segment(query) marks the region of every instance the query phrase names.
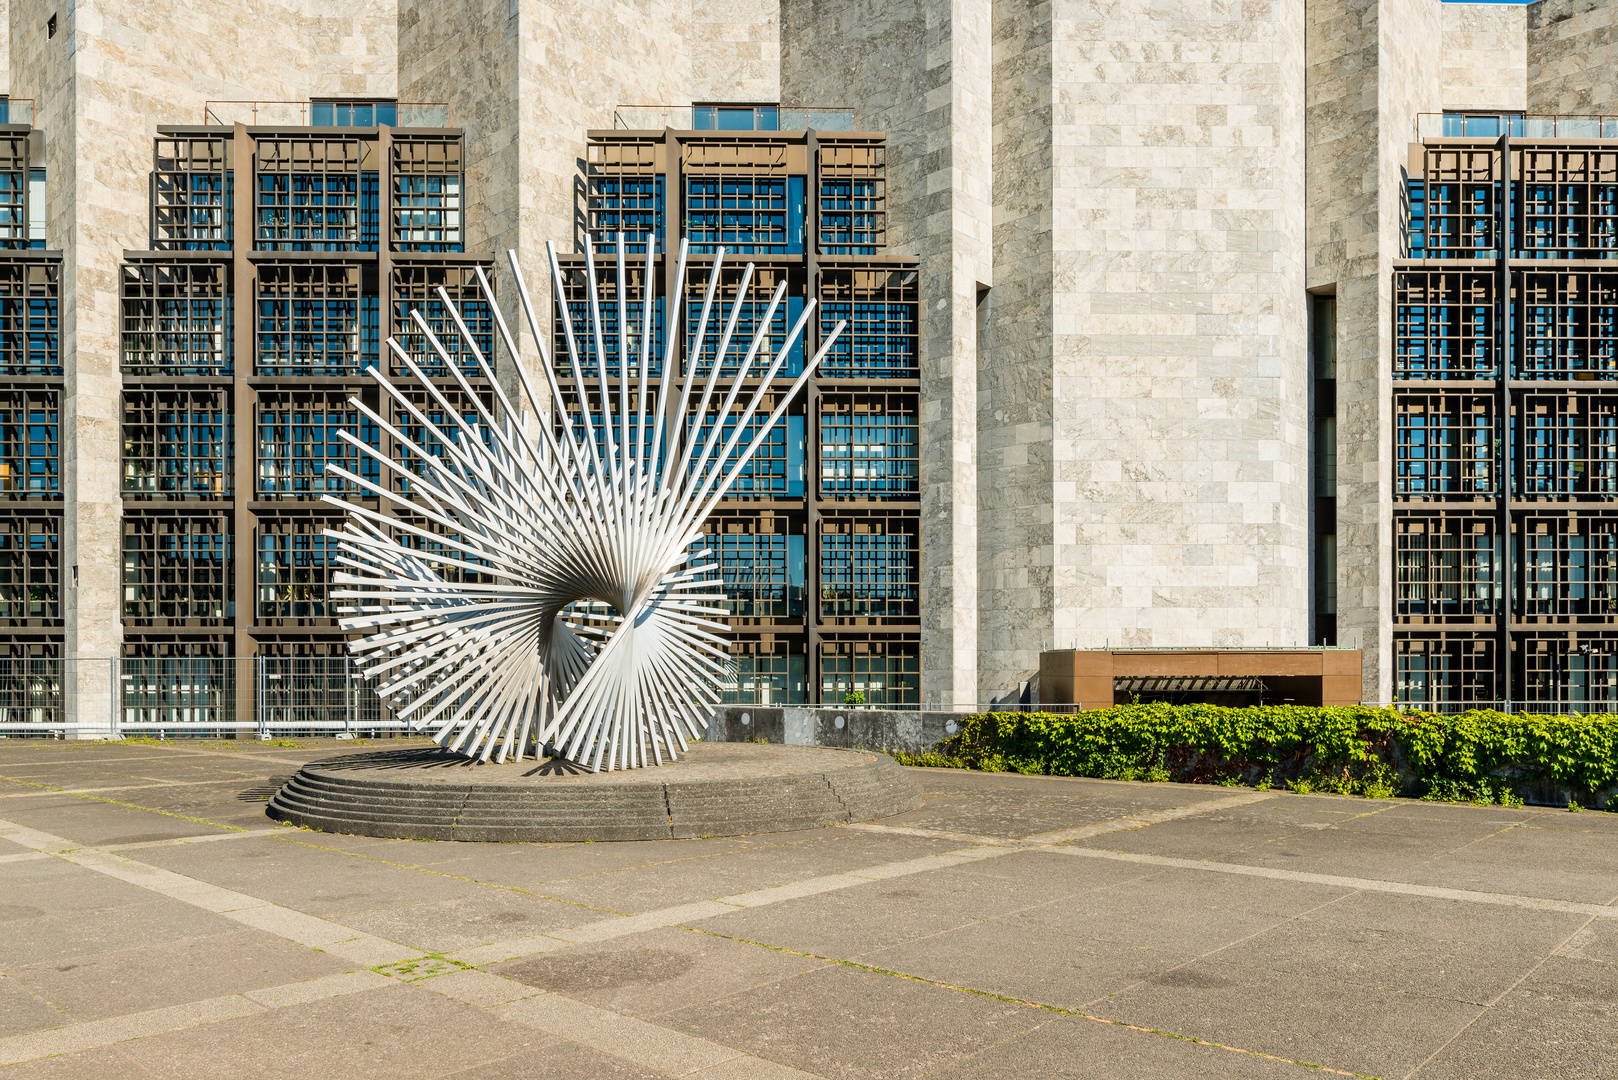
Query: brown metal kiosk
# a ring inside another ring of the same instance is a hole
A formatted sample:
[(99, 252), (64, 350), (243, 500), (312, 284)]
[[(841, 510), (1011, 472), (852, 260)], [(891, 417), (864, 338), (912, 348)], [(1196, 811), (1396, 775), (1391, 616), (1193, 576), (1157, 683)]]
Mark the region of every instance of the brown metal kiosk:
[(1355, 705), (1361, 698), (1361, 650), (1329, 648), (1210, 650), (1181, 649), (1057, 650), (1040, 653), (1039, 702), (1102, 708), (1135, 700), (1229, 705), (1288, 704), (1323, 706)]

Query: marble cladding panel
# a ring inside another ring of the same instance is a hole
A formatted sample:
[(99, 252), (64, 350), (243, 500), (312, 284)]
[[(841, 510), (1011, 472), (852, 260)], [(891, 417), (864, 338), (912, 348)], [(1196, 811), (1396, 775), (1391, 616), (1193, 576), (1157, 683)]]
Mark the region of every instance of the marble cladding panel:
[(1528, 50), (1527, 31), (1527, 5), (1513, 4), (1445, 3), (1442, 9), (1442, 104), (1444, 108), (1486, 108), (1522, 111), (1527, 107)]
[[(447, 102), (452, 124), (463, 128), (466, 145), (466, 171), (463, 186), (466, 251), (495, 254), (494, 277), (498, 302), (535, 378), (531, 380), (544, 393), (537, 356), (515, 289), (503, 286), (508, 278), (506, 251), (521, 250), (526, 278), (547, 297), (549, 293), (543, 253), (522, 248), (519, 227), (521, 210), (518, 72), (519, 68), (519, 20), (508, 0), (465, 0), (454, 5), (427, 0), (400, 0), (398, 21), (399, 83), (402, 100)], [(502, 388), (514, 401), (521, 390), (514, 372), (502, 370)], [(572, 249), (567, 236), (557, 237), (566, 251)]]
[(1055, 617), (1052, 561), (1053, 491), (1052, 317), (1054, 176), (1052, 26), (1047, 8), (1002, 4), (996, 6), (994, 32), (994, 171), (993, 288), (987, 300), (977, 364), (978, 490), (979, 681), (989, 700), (1010, 692), (1037, 672), (1038, 652), (1050, 646)]
[(888, 133), (889, 252), (920, 256), (922, 273), (920, 433), (921, 517), (922, 700), (938, 702), (978, 701), (976, 407), (979, 285), (991, 285), (991, 6), (988, 0), (787, 0), (782, 6), (782, 102), (791, 106), (854, 106), (859, 128)]
[(1337, 296), (1337, 644), (1364, 650), (1364, 698), (1369, 702), (1391, 698), (1392, 514), (1392, 262), (1402, 254), (1407, 157), (1419, 113), (1441, 111), (1443, 100), (1442, 56), (1444, 15), (1438, 0), (1311, 0), (1308, 9), (1308, 284)]
[(1541, 0), (1527, 7), (1527, 95), (1529, 112), (1570, 115), (1618, 113), (1618, 6), (1608, 0)]
[(1053, 128), (1050, 548), (1053, 600), (1047, 642), (1023, 631), (1027, 665), (1037, 665), (1037, 647), (1298, 645), (1307, 643), (1307, 460), (1304, 193), (1297, 167), (1304, 138), (1304, 0), (1254, 0), (1237, 5), (1209, 2), (1175, 5), (1084, 3), (1063, 5), (1053, 24)]
[(694, 101), (774, 102), (780, 99), (780, 0), (691, 0), (691, 94)]

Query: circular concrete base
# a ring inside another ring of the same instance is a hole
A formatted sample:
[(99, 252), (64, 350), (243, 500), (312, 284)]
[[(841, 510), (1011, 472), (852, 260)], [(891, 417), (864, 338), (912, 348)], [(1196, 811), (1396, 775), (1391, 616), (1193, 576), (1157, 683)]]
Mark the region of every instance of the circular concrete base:
[(563, 759), (482, 765), (435, 747), (356, 754), (306, 765), (277, 792), (266, 811), (273, 818), (330, 832), (408, 839), (550, 842), (667, 839), (777, 832), (868, 820), (916, 808), (923, 801), (919, 784), (889, 757), (877, 752), (747, 743), (696, 743), (680, 760), (661, 766), (595, 775)]

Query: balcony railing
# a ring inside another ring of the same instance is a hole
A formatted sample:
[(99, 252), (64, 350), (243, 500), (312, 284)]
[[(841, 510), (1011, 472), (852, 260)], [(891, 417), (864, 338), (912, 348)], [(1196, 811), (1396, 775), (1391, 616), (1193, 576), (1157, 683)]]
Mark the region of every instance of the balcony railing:
[(239, 123), (250, 126), (313, 127), (369, 127), (381, 125), (406, 128), (444, 128), (449, 126), (448, 103), (395, 102), (258, 101), (207, 101), (204, 110), (204, 124), (227, 126)]
[(681, 130), (751, 131), (855, 131), (855, 110), (851, 108), (726, 105), (670, 106), (660, 105), (620, 105), (614, 112), (614, 128), (630, 130), (660, 130), (666, 128)]
[(1508, 133), (1512, 138), (1601, 139), (1618, 139), (1618, 115), (1530, 115), (1506, 112), (1480, 112), (1475, 114), (1465, 113), (1421, 113), (1417, 119), (1417, 140), (1436, 138), (1496, 138)]
[(33, 99), (19, 98), (0, 98), (0, 124), (11, 124), (26, 125), (32, 128), (35, 112), (35, 103)]

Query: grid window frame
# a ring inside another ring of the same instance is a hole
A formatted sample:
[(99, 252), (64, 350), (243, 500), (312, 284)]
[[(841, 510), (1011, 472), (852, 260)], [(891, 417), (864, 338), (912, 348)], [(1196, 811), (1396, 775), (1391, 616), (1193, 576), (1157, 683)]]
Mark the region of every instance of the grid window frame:
[(819, 404), (819, 497), (826, 499), (919, 499), (919, 401), (914, 394), (867, 394), (823, 394)]
[(1419, 257), (1493, 259), (1499, 255), (1498, 215), (1503, 189), (1502, 158), (1493, 143), (1473, 146), (1425, 147), (1423, 175), (1424, 230)]
[(919, 324), (920, 309), (919, 274), (917, 267), (821, 266), (817, 283), (819, 340), (824, 343), (840, 319), (848, 325), (827, 352), (816, 375), (822, 379), (853, 379), (918, 378), (920, 353)]
[(786, 514), (737, 515), (720, 512), (702, 524), (702, 537), (691, 545), (691, 552), (706, 550), (710, 576), (719, 579), (726, 599), (717, 605), (726, 612), (720, 619), (733, 626), (768, 626), (803, 623), (806, 616), (806, 539), (801, 521)]
[[(596, 360), (595, 332), (590, 322), (589, 290), (585, 263), (572, 260), (562, 266), (563, 299), (578, 352), (580, 375), (587, 380), (600, 378)], [(606, 374), (610, 380), (622, 377), (618, 323), (617, 273), (614, 262), (610, 260), (596, 263), (597, 295), (602, 318), (602, 347), (607, 359)], [(628, 325), (628, 371), (630, 380), (639, 380), (646, 298), (644, 249), (641, 261), (626, 259), (625, 318)], [(651, 339), (647, 367), (647, 378), (662, 378), (667, 339), (667, 323), (663, 276), (654, 264)], [(560, 304), (553, 306), (553, 366), (559, 378), (572, 379), (573, 368)]]
[(381, 446), (381, 429), (351, 405), (346, 391), (261, 391), (255, 409), (255, 464), (254, 497), (261, 500), (316, 500), (327, 494), (364, 498), (376, 498), (349, 481), (325, 472), (325, 464), (334, 462), (372, 483), (379, 483), (380, 465), (336, 434), (347, 429), (375, 448)]
[(255, 374), (286, 376), (346, 377), (356, 375), (377, 362), (377, 347), (368, 328), (367, 309), (377, 306), (372, 267), (356, 263), (268, 263), (257, 266), (254, 290)]
[(1514, 272), (1514, 291), (1522, 331), (1512, 377), (1519, 380), (1618, 379), (1618, 272), (1532, 270)]
[(121, 292), (120, 368), (124, 374), (141, 376), (230, 377), (234, 359), (233, 302), (229, 265), (218, 263), (186, 262), (173, 264), (142, 263), (124, 264)]
[(61, 518), (57, 515), (30, 514), (0, 516), (0, 627), (55, 628), (63, 625), (61, 609)]
[(161, 390), (126, 388), (123, 397), (122, 497), (127, 500), (214, 500), (231, 498), (233, 489), (233, 417), (229, 392), (217, 389)]
[(1592, 514), (1529, 513), (1513, 516), (1511, 541), (1516, 579), (1513, 590), (1514, 620), (1525, 623), (1590, 624), (1618, 625), (1618, 515)]
[(1499, 474), (1494, 447), (1500, 436), (1494, 396), (1480, 393), (1398, 393), (1394, 399), (1396, 449), (1394, 499), (1401, 501), (1494, 499), (1498, 493)]
[(57, 500), (61, 499), (60, 391), (53, 389), (19, 389), (0, 390), (0, 500)]
[(1498, 378), (1499, 368), (1495, 308), (1496, 276), (1490, 271), (1421, 270), (1396, 271), (1394, 378), (1406, 380), (1481, 380)]
[(836, 141), (822, 135), (817, 148), (817, 248), (822, 255), (875, 255), (886, 246), (887, 230), (886, 148), (885, 143)]
[(647, 235), (661, 239), (666, 228), (667, 176), (660, 164), (661, 146), (657, 140), (642, 139), (589, 144), (585, 170), (585, 232), (598, 253), (616, 255), (620, 235), (641, 239), (625, 239), (625, 254), (645, 256)]
[[(787, 288), (771, 320), (770, 330), (748, 370), (748, 379), (762, 379), (781, 352), (792, 327), (801, 315), (804, 298), (804, 269), (796, 264), (755, 265), (735, 330), (724, 357), (719, 359), (719, 348), (745, 269), (731, 262), (721, 267), (707, 330), (699, 352), (695, 340), (712, 265), (692, 263), (687, 269), (683, 318), (685, 370), (694, 364), (697, 376), (707, 375), (718, 358), (721, 376), (737, 376), (777, 286), (784, 280)], [(776, 373), (776, 378), (790, 378), (802, 373), (805, 353), (805, 334), (799, 334)]]
[(154, 142), (154, 165), (151, 183), (151, 242), (154, 250), (228, 251), (233, 248), (233, 196), (232, 141), (216, 136), (160, 136)]
[(352, 137), (266, 137), (255, 144), (255, 171), (253, 189), (253, 249), (259, 251), (316, 252), (376, 251), (376, 236), (362, 233), (362, 201), (376, 198), (376, 179), (367, 187), (365, 176), (376, 177), (373, 142)]
[(841, 706), (848, 695), (856, 691), (864, 695), (866, 706), (916, 705), (920, 703), (920, 642), (904, 640), (870, 640), (866, 641), (823, 641), (821, 645), (821, 701), (828, 707)]
[(1579, 146), (1541, 147), (1528, 146), (1514, 151), (1518, 183), (1516, 214), (1516, 257), (1535, 259), (1618, 259), (1618, 149)]
[(339, 541), (323, 534), (326, 528), (340, 524), (334, 520), (318, 518), (276, 518), (259, 517), (255, 534), (255, 624), (265, 626), (337, 626), (337, 603), (331, 595)]
[(826, 516), (821, 518), (818, 558), (818, 617), (821, 623), (834, 626), (883, 625), (913, 623), (919, 620), (920, 563), (919, 520), (909, 515), (863, 515), (853, 516)]
[(1499, 617), (1503, 597), (1504, 551), (1498, 532), (1498, 518), (1488, 514), (1423, 514), (1397, 516), (1394, 523), (1396, 585), (1394, 615), (1398, 622), (1432, 623), (1493, 621)]
[(1455, 712), (1478, 705), (1497, 702), (1499, 638), (1492, 632), (1412, 632), (1395, 630), (1394, 637), (1395, 697), (1404, 707), (1436, 712)]
[(60, 377), (63, 373), (60, 357), (59, 288), (61, 267), (54, 262), (0, 262), (0, 377), (29, 376)]
[(460, 138), (403, 137), (395, 135), (392, 144), (392, 189), (389, 194), (389, 242), (394, 252), (460, 253), (464, 251), (465, 197), (464, 150)]
[[(454, 323), (436, 292), (442, 286), (461, 315), (487, 365), (497, 372), (492, 304), (483, 294), (472, 265), (430, 263), (394, 263), (389, 288), (393, 314), (393, 337), (429, 378), (448, 379), (453, 377), (443, 360), (416, 328), (409, 312), (418, 310), (458, 370), (468, 378), (483, 378), (482, 372), (471, 351), (466, 347)], [(390, 348), (388, 370), (394, 375), (407, 375), (407, 370)]]
[(123, 589), (122, 613), (124, 625), (140, 627), (223, 626), (235, 621), (232, 557), (234, 538), (228, 513), (202, 515), (126, 515), (122, 529)]

